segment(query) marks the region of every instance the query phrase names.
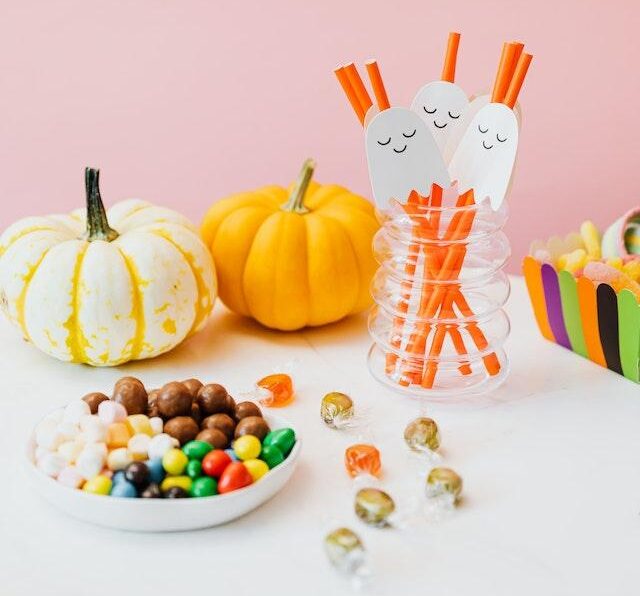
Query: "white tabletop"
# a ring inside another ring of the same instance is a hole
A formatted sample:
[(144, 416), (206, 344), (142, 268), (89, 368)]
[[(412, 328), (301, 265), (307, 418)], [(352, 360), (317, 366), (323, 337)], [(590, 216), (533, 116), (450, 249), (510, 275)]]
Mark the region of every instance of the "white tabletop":
[[(122, 594), (348, 594), (348, 584), (333, 572), (323, 554), (323, 536), (334, 527), (346, 524), (358, 532), (368, 548), (375, 574), (370, 593), (517, 596), (637, 594), (640, 577), (640, 391), (637, 385), (541, 339), (537, 332), (521, 278), (514, 278), (509, 308), (513, 331), (507, 347), (513, 369), (505, 385), (493, 394), (456, 403), (420, 404), (382, 388), (369, 375), (364, 361), (369, 345), (364, 315), (324, 328), (289, 334), (271, 333), (218, 307), (209, 327), (167, 356), (110, 370), (58, 363), (22, 341), (6, 323), (0, 323), (0, 471), (0, 593), (4, 596), (23, 594), (107, 595)], [(235, 522), (208, 530), (171, 534), (137, 534), (106, 530), (66, 518), (31, 492), (22, 468), (23, 445), (32, 426), (48, 409), (94, 390), (109, 392), (114, 381), (123, 374), (139, 376), (149, 387), (192, 376), (221, 383), (237, 394), (263, 375), (291, 365), (298, 392), (295, 404), (278, 412), (290, 419), (304, 441), (301, 461), (289, 485), (269, 503)], [(352, 482), (346, 475), (342, 461), (344, 449), (355, 437), (325, 428), (318, 416), (320, 397), (332, 390), (346, 391), (369, 416), (371, 434), (382, 454), (385, 485), (401, 504), (411, 499), (416, 470), (401, 437), (405, 424), (424, 410), (437, 420), (442, 431), (444, 461), (464, 476), (465, 504), (450, 518), (434, 524), (383, 530), (364, 527), (352, 513)]]

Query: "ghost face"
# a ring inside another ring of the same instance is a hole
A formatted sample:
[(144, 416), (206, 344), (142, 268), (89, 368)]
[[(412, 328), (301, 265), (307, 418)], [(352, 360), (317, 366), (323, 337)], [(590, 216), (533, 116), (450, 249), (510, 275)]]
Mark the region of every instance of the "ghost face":
[(377, 206), (383, 209), (389, 208), (389, 200), (394, 199), (404, 204), (413, 189), (424, 196), (429, 196), (434, 183), (445, 188), (451, 184), (440, 153), (433, 137), (420, 117), (412, 111), (405, 108), (396, 107), (384, 110), (373, 118), (366, 129), (365, 138), (366, 151), (370, 177), (374, 196)]
[(422, 118), (435, 138), (441, 153), (443, 153), (448, 139), (462, 120), (462, 116), (469, 102), (465, 93), (455, 84), (445, 81), (435, 81), (423, 87), (418, 93), (412, 103), (411, 109)]
[(449, 169), (452, 179), (457, 180), (459, 193), (463, 193), (470, 189), (474, 190), (475, 199), (478, 204), (488, 197), (494, 210), (499, 208), (506, 196), (516, 156), (518, 140), (518, 122), (513, 110), (503, 104), (490, 103), (480, 109), (470, 123), (452, 158)]

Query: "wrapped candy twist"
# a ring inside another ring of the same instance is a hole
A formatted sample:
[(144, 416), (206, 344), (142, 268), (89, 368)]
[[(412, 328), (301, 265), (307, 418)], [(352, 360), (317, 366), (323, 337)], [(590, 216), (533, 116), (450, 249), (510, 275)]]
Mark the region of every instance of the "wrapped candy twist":
[(325, 537), (324, 542), (325, 551), (330, 562), (340, 573), (347, 577), (351, 578), (354, 583), (354, 587), (358, 587), (370, 574), (368, 558), (362, 542), (358, 535), (347, 527), (341, 527), (331, 532)]
[(381, 528), (390, 526), (389, 517), (395, 512), (395, 503), (391, 496), (383, 490), (375, 488), (363, 488), (356, 493), (354, 506), (355, 512), (358, 518), (368, 525)]
[(442, 467), (435, 467), (429, 473), (426, 479), (425, 490), (429, 503), (432, 515), (437, 515), (453, 509), (460, 501), (463, 484), (462, 479), (453, 469)]
[(379, 478), (381, 474), (381, 465), (380, 452), (375, 446), (368, 444), (356, 444), (347, 448), (345, 452), (345, 466), (347, 471), (352, 478), (362, 475), (367, 475)]
[(346, 427), (352, 422), (354, 415), (354, 405), (352, 399), (346, 394), (339, 392), (330, 392), (323, 397), (320, 411), (321, 417), (325, 424), (331, 428), (338, 429)]
[(425, 417), (420, 417), (409, 423), (405, 429), (404, 434), (404, 438), (406, 443), (411, 450), (420, 453), (428, 453), (435, 452), (440, 446), (440, 435), (438, 427), (436, 423), (433, 419)]
[(258, 386), (261, 399), (259, 399), (261, 405), (268, 407), (283, 407), (289, 405), (293, 400), (295, 395), (292, 378), (289, 375), (281, 373), (266, 376), (260, 380), (255, 384)]

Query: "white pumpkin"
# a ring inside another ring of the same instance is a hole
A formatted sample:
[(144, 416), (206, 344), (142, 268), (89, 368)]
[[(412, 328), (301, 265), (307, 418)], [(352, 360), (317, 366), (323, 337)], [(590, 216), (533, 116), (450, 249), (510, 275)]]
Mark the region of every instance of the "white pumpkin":
[(36, 347), (61, 360), (86, 363), (97, 366), (112, 366), (131, 360), (154, 357), (171, 349), (204, 324), (212, 309), (216, 295), (216, 279), (212, 258), (192, 224), (177, 212), (136, 199), (126, 200), (115, 204), (106, 215), (99, 193), (99, 170), (86, 169), (87, 208), (69, 214), (26, 218), (11, 225), (0, 237), (0, 301), (7, 316)]

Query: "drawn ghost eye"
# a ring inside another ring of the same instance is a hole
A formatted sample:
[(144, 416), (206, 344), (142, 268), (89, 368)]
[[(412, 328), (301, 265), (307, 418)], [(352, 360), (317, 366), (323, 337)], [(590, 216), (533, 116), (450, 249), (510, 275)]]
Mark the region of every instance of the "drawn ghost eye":
[(503, 138), (505, 139), (500, 138), (500, 135), (498, 134), (496, 134), (496, 139), (500, 142), (502, 143), (507, 141), (507, 137)]
[(460, 116), (460, 114), (455, 115), (450, 111), (449, 110), (448, 115), (453, 119), (458, 119)]
[(413, 129), (415, 130), (413, 132), (409, 134), (403, 133), (403, 137), (407, 138), (411, 138), (416, 135), (417, 129)]
[(382, 146), (388, 145), (391, 141), (391, 137), (390, 136), (386, 142), (377, 141), (378, 144)]
[(433, 110), (426, 109), (428, 108), (425, 106), (423, 106), (424, 111), (429, 114), (433, 114), (436, 113), (437, 109), (438, 108), (434, 108)]
[(478, 125), (478, 130), (483, 134), (487, 133), (489, 129), (488, 126), (484, 131), (481, 127), (481, 125)]

